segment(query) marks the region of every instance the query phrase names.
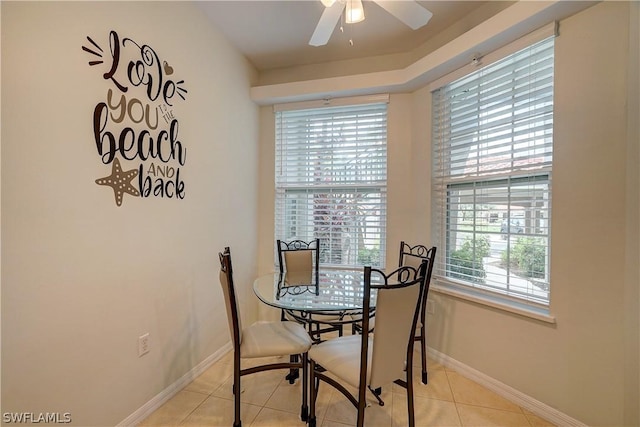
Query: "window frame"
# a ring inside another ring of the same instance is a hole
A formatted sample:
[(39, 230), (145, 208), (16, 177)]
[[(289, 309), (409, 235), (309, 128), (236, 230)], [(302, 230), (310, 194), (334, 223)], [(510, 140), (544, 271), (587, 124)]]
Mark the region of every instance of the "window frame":
[[(519, 174), (523, 175), (522, 171), (507, 171), (492, 176), (462, 177), (452, 177), (447, 181), (434, 176), (432, 191), (432, 224), (436, 245), (443, 248), (438, 251), (439, 259), (434, 270), (434, 291), (447, 294), (551, 323), (555, 323), (555, 318), (550, 314), (551, 300), (550, 291), (547, 301), (515, 297), (509, 292), (497, 292), (490, 290), (488, 286), (473, 286), (469, 282), (452, 278), (443, 273), (444, 259), (450, 254), (449, 243), (450, 231), (439, 232), (441, 227), (437, 224), (439, 218), (445, 224), (448, 214), (442, 219), (442, 212), (438, 213), (438, 209), (444, 204), (442, 199), (438, 199), (438, 192), (446, 201), (451, 188), (463, 188), (482, 181), (497, 183), (505, 179), (519, 179)], [(478, 62), (484, 67), (508, 57), (522, 49), (556, 35), (557, 26), (553, 23), (485, 57), (446, 76), (430, 85), (431, 92), (457, 80), (461, 80), (477, 70)], [(552, 168), (550, 164), (536, 171), (524, 172), (524, 176), (542, 179), (546, 183), (549, 196), (547, 210), (547, 227), (550, 227), (552, 180)], [(546, 237), (546, 266), (547, 282), (550, 286), (549, 270), (551, 245), (551, 233), (549, 228)], [(435, 127), (435, 113), (432, 109), (432, 127)], [(434, 172), (436, 159), (434, 154)], [(511, 216), (507, 220), (511, 225)], [(475, 234), (475, 219), (473, 231)], [(512, 240), (508, 234), (507, 239)]]

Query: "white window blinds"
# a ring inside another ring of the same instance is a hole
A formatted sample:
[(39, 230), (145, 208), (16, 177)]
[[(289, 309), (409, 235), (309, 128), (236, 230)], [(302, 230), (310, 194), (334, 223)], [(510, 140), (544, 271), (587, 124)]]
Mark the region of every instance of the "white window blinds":
[(549, 301), (549, 234), (551, 191), (550, 181), (553, 149), (553, 100), (554, 38), (548, 38), (435, 90), (432, 95), (433, 131), (433, 229), (439, 246), (443, 248), (436, 263), (436, 275), (450, 283), (501, 294), (527, 303), (547, 305)]
[(275, 167), (276, 193), (275, 238), (283, 240), (320, 238), (320, 261), (325, 264), (358, 266), (363, 265), (382, 266), (385, 252), (386, 208), (386, 137), (387, 103), (368, 104), (307, 109), (276, 112), (276, 163)]
[(549, 38), (439, 89), (433, 93), (434, 121), (433, 134), (441, 141), (447, 141), (436, 150), (437, 170), (453, 179), (474, 176), (486, 176), (551, 167), (552, 153), (553, 107), (553, 38)]

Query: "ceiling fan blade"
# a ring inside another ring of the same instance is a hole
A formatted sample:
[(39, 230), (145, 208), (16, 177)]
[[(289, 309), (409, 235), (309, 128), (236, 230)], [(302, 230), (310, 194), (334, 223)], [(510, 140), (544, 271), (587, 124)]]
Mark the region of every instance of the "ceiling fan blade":
[(336, 1), (331, 7), (327, 7), (323, 12), (311, 38), (309, 44), (313, 46), (317, 46), (326, 45), (337, 23), (338, 22), (345, 7), (346, 3)]
[(415, 1), (373, 0), (381, 7), (414, 30), (423, 26), (426, 25), (433, 15), (434, 14), (419, 4)]

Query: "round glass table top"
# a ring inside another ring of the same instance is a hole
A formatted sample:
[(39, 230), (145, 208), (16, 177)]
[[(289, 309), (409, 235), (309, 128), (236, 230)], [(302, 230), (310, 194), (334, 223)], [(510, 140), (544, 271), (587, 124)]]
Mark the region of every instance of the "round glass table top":
[[(364, 272), (360, 270), (326, 269), (320, 269), (317, 279), (315, 273), (307, 272), (300, 273), (286, 272), (282, 273), (278, 272), (265, 275), (258, 278), (254, 281), (254, 291), (257, 297), (264, 303), (274, 307), (289, 310), (312, 312), (343, 311), (358, 311), (362, 308), (364, 289)], [(370, 301), (371, 307), (375, 307), (376, 291), (372, 288)]]

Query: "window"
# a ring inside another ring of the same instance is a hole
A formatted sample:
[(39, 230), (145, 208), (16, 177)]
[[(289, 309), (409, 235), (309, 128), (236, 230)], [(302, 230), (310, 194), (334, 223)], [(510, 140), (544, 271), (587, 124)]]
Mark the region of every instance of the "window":
[(298, 239), (308, 241), (316, 237), (320, 239), (320, 261), (327, 265), (355, 266), (369, 265), (383, 267), (385, 256), (386, 213), (386, 141), (387, 103), (378, 102), (364, 104), (301, 109), (276, 112), (275, 219), (275, 239), (287, 240)]
[(553, 100), (554, 40), (552, 36), (435, 90), (432, 94), (433, 120), (433, 229), (437, 244), (441, 249), (434, 273), (444, 286), (475, 291), (531, 306), (549, 306), (549, 271), (551, 180), (553, 131)]

